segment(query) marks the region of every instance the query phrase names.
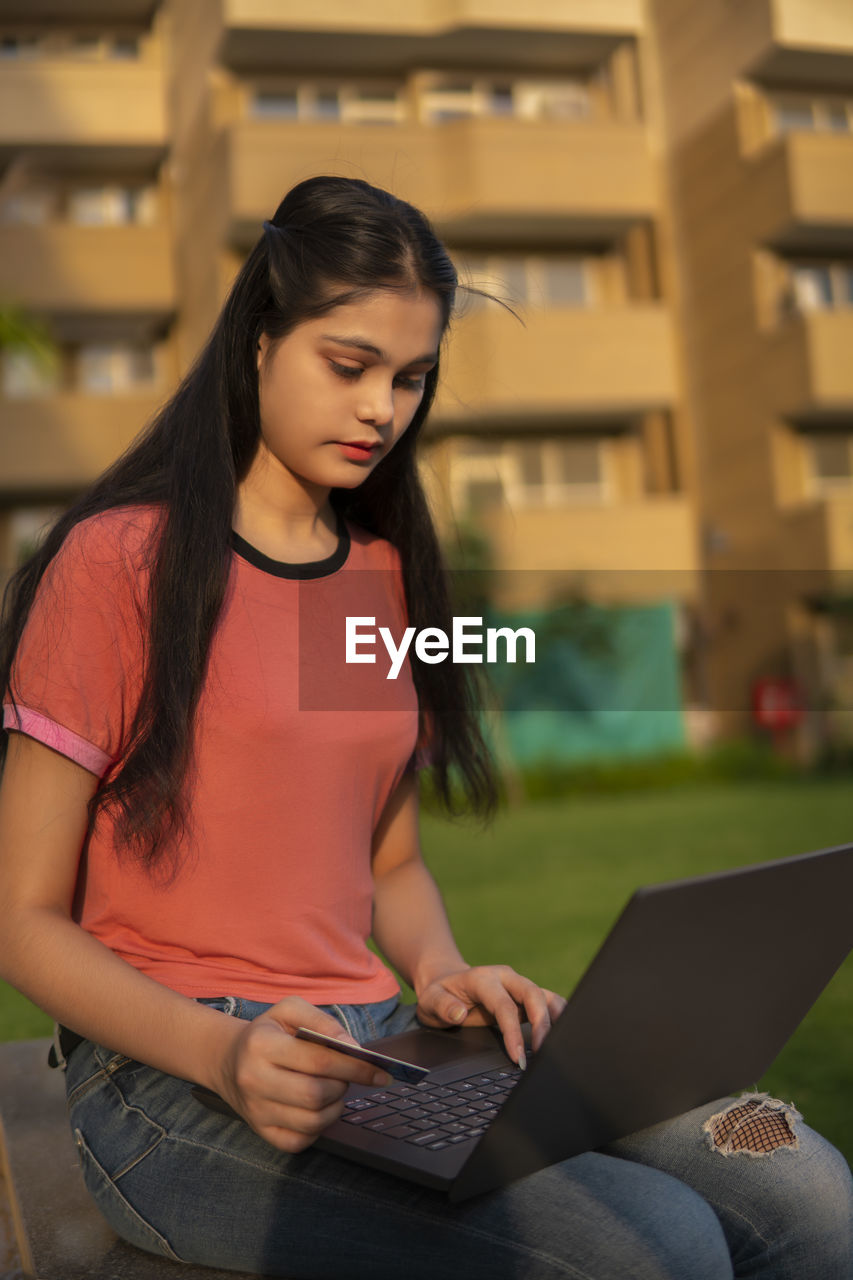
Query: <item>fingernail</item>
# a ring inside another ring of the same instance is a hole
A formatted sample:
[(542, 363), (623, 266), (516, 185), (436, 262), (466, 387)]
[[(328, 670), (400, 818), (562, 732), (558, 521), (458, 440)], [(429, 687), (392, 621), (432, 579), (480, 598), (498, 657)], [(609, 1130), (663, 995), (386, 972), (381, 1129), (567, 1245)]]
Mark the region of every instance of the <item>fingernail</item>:
[(522, 1071), (525, 1071), (527, 1067), (526, 1054), (523, 1048), (519, 1052), (517, 1058), (517, 1064)]
[(377, 1071), (372, 1078), (372, 1084), (378, 1086), (386, 1086), (392, 1084), (392, 1077), (387, 1073), (383, 1071)]
[(463, 1022), (467, 1014), (467, 1009), (463, 1006), (460, 1005), (453, 1008), (450, 1012), (449, 1017), (452, 1022)]

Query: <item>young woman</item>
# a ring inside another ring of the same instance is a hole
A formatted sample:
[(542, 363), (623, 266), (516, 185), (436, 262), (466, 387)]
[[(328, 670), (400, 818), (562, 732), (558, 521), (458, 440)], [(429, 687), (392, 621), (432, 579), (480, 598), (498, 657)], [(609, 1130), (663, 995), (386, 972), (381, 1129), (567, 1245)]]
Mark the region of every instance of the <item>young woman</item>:
[[(530, 1020), (537, 1048), (563, 1001), (505, 966), (470, 967), (460, 955), (418, 846), (415, 750), (426, 743), (439, 789), (449, 799), (451, 769), (475, 808), (488, 811), (495, 791), (465, 666), (413, 664), (396, 681), (392, 701), (351, 702), (352, 684), (330, 639), (330, 620), (343, 612), (451, 630), (437, 544), (417, 478), (413, 451), (431, 402), (457, 282), (452, 264), (420, 212), (363, 182), (317, 177), (290, 191), (242, 268), (205, 351), (149, 431), (60, 522), (11, 586), (0, 662), (8, 742), (0, 802), (0, 971), (61, 1024), (71, 1122), (88, 1186), (107, 1219), (128, 1241), (169, 1258), (290, 1277), (415, 1276), (713, 1278), (737, 1276), (832, 1280), (853, 1275), (850, 1172), (837, 1152), (797, 1122), (795, 1142), (760, 1159), (714, 1152), (701, 1129), (711, 1107), (456, 1207), (437, 1194), (318, 1152), (313, 1140), (340, 1111), (347, 1083), (388, 1082), (375, 1068), (293, 1036), (300, 1023), (341, 1038), (387, 1035), (412, 1024), (391, 971), (367, 945), (369, 935), (417, 993), (417, 1017), (431, 1026), (495, 1020), (511, 1058), (524, 1064), (519, 1010)], [(213, 1113), (191, 1094), (192, 1081), (217, 1092), (243, 1119)]]

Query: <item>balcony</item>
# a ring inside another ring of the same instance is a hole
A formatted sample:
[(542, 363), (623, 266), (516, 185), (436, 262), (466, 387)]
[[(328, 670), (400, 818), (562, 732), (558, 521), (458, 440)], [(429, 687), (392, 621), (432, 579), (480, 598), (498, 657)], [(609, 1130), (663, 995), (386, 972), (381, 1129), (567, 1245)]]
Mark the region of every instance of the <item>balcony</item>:
[(29, 400), (1, 400), (2, 428), (0, 432), (0, 491), (6, 498), (21, 495), (30, 500), (41, 495), (65, 494), (87, 485), (121, 453), (158, 407), (164, 396), (147, 393), (110, 396), (98, 396), (80, 393), (67, 393)]
[(747, 17), (756, 51), (748, 69), (751, 77), (769, 84), (778, 84), (788, 88), (798, 85), (812, 87), (817, 84), (833, 84), (839, 88), (853, 85), (853, 8), (841, 3), (816, 4), (814, 0), (751, 0)]
[(36, 150), (49, 161), (53, 152), (75, 147), (80, 162), (89, 165), (131, 165), (153, 171), (165, 152), (166, 136), (164, 89), (160, 67), (149, 63), (72, 61), (48, 57), (4, 63), (0, 83), (0, 160), (7, 160), (21, 149)]
[(537, 243), (612, 239), (635, 221), (654, 216), (659, 206), (655, 169), (642, 126), (598, 122), (568, 123), (466, 118), (441, 125), (349, 125), (307, 122), (247, 121), (234, 125), (223, 139), (232, 236), (243, 248), (257, 238), (262, 220), (270, 216), (288, 187), (309, 176), (326, 172), (367, 178), (426, 209), (446, 239), (504, 242), (536, 236)]
[(786, 513), (784, 521), (784, 560), (786, 569), (796, 572), (800, 593), (815, 595), (831, 593), (833, 588), (846, 587), (847, 593), (853, 586), (853, 493), (839, 492)]
[(624, 37), (641, 33), (644, 24), (642, 0), (609, 0), (605, 6), (595, 0), (576, 0), (556, 6), (552, 0), (529, 0), (522, 12), (507, 0), (498, 4), (481, 0), (412, 0), (403, 6), (391, 0), (355, 5), (345, 0), (333, 0), (320, 6), (307, 7), (299, 0), (221, 0), (222, 58), (237, 71), (288, 70), (321, 67), (330, 75), (341, 69), (397, 73), (412, 66), (487, 68), (503, 65), (562, 73), (601, 62)]
[(677, 396), (674, 349), (669, 313), (660, 305), (636, 305), (619, 309), (550, 309), (525, 313), (524, 325), (494, 304), (456, 322), (442, 370), (442, 388), (434, 415), (435, 426), (449, 430), (505, 424), (508, 429), (578, 420), (581, 424), (626, 425), (648, 410), (670, 406)]
[(33, 311), (55, 316), (104, 314), (140, 318), (143, 330), (161, 328), (176, 304), (169, 236), (166, 227), (123, 226), (85, 227), (62, 223), (38, 227), (0, 226), (0, 298), (13, 300)]
[[(698, 591), (698, 552), (694, 517), (686, 497), (662, 497), (615, 505), (536, 508), (513, 511), (498, 507), (481, 513), (478, 519), (493, 548), (495, 562), (504, 570), (524, 570), (517, 575), (500, 575), (508, 589), (528, 590), (532, 599), (512, 601), (518, 608), (544, 593), (552, 595), (560, 589), (560, 577), (565, 577), (565, 587), (579, 587), (598, 601), (648, 601), (656, 599), (692, 600)], [(535, 574), (545, 575), (538, 583)]]
[(751, 230), (761, 242), (782, 252), (837, 250), (849, 253), (853, 248), (853, 135), (802, 131), (790, 133), (772, 142), (749, 162), (753, 168), (748, 193)]
[(776, 415), (805, 428), (817, 428), (853, 418), (853, 363), (849, 357), (853, 347), (853, 309), (817, 311), (790, 317), (779, 331), (767, 336), (765, 357), (762, 366), (767, 402)]

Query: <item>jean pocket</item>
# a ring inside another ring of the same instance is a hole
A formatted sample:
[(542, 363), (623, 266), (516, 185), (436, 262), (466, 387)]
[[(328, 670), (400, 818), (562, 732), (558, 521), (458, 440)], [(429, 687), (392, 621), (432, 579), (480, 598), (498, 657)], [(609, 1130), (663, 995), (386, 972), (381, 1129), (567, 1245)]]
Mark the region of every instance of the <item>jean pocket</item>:
[(165, 1236), (152, 1225), (125, 1195), (94, 1154), (80, 1129), (74, 1129), (74, 1138), (87, 1189), (104, 1218), (119, 1236), (133, 1245), (177, 1262), (185, 1261), (175, 1251)]

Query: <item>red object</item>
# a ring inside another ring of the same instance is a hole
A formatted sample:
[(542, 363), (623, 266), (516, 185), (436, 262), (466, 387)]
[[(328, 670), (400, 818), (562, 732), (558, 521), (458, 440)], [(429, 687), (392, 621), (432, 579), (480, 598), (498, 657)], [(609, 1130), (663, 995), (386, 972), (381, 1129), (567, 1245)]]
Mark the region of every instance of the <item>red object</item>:
[(793, 680), (780, 678), (761, 678), (754, 683), (752, 693), (752, 709), (754, 721), (759, 727), (775, 732), (783, 731), (795, 727), (802, 721), (804, 713), (797, 686)]

